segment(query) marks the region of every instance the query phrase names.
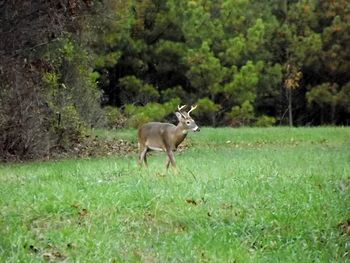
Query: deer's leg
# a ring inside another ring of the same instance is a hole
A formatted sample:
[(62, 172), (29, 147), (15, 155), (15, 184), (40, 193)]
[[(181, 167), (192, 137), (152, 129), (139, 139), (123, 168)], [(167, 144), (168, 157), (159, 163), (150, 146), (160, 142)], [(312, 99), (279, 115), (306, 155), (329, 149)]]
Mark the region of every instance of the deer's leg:
[(143, 160), (146, 167), (148, 166), (147, 159), (147, 157), (148, 149), (147, 149), (144, 155)]
[(170, 164), (170, 159), (167, 155), (166, 165), (166, 169), (168, 169)]
[(177, 173), (179, 172), (176, 165), (173, 151), (168, 151), (167, 154), (167, 162), (166, 167), (167, 171), (170, 165), (170, 163), (171, 163), (174, 170), (175, 174), (179, 174)]
[(147, 147), (142, 148), (144, 149), (140, 149), (139, 165), (141, 166), (142, 164), (142, 162), (144, 162), (146, 167), (147, 165), (147, 156), (146, 156), (148, 149)]
[(171, 164), (175, 169), (176, 167), (176, 165), (173, 151), (169, 150), (167, 150), (167, 154), (168, 158), (167, 163), (167, 167), (168, 169), (170, 162)]

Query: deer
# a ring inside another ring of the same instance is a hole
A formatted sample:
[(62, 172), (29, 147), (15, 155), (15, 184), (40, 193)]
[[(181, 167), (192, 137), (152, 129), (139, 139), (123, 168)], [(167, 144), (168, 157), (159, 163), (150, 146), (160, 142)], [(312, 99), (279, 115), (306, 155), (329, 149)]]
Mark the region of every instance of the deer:
[(150, 122), (145, 124), (138, 129), (139, 163), (140, 168), (143, 162), (147, 168), (147, 152), (152, 151), (164, 151), (167, 155), (166, 168), (168, 171), (171, 162), (172, 167), (177, 171), (176, 164), (174, 156), (174, 152), (177, 148), (185, 139), (189, 131), (198, 132), (201, 130), (189, 114), (198, 107), (196, 106), (191, 106), (191, 108), (187, 113), (184, 109), (187, 105), (179, 106), (178, 104), (178, 111), (174, 113), (177, 115), (178, 123), (176, 127), (174, 124), (169, 123), (155, 122)]

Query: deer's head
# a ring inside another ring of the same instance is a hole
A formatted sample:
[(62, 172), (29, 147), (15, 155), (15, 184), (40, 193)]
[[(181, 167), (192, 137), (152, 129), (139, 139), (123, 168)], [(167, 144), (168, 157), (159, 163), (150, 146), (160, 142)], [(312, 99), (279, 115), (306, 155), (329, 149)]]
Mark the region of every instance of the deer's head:
[(178, 112), (175, 113), (184, 130), (184, 132), (191, 131), (197, 132), (201, 130), (200, 129), (190, 115), (190, 112), (197, 108), (197, 104), (196, 106), (191, 106), (191, 109), (187, 112), (183, 109), (187, 106), (185, 105), (181, 106), (178, 106)]

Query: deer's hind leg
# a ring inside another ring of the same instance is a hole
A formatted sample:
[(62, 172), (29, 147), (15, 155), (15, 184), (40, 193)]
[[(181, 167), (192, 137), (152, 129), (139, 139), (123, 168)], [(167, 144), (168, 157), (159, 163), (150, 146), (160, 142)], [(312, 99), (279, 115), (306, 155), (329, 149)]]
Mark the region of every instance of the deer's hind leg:
[(143, 161), (144, 163), (147, 168), (148, 163), (147, 165), (147, 154), (148, 150), (147, 146), (142, 146), (144, 147), (140, 147), (139, 163), (140, 166), (142, 166)]

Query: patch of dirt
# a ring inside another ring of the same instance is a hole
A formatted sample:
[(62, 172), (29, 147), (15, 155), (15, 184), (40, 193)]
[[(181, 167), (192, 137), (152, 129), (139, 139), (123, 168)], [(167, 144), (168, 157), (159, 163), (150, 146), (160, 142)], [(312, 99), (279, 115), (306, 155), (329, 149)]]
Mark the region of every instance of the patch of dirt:
[(348, 219), (338, 224), (338, 227), (341, 231), (343, 235), (350, 235), (350, 219)]
[(118, 140), (107, 140), (96, 138), (88, 138), (83, 141), (78, 143), (69, 149), (54, 149), (51, 153), (50, 159), (64, 158), (73, 156), (82, 158), (104, 156), (119, 155), (123, 155), (134, 154), (138, 152), (137, 144), (129, 142), (130, 141), (120, 139)]
[(30, 254), (40, 255), (46, 262), (64, 262), (67, 258), (67, 256), (61, 252), (60, 251), (59, 249), (51, 244), (47, 244), (44, 248), (40, 248), (33, 245), (28, 245), (30, 246), (25, 245), (24, 248), (27, 248)]
[(206, 200), (202, 197), (201, 199), (197, 200), (195, 200), (191, 198), (184, 200), (189, 204), (194, 205), (194, 206), (206, 203)]
[(186, 201), (188, 204), (197, 205), (197, 202), (195, 200), (191, 199), (186, 199)]

